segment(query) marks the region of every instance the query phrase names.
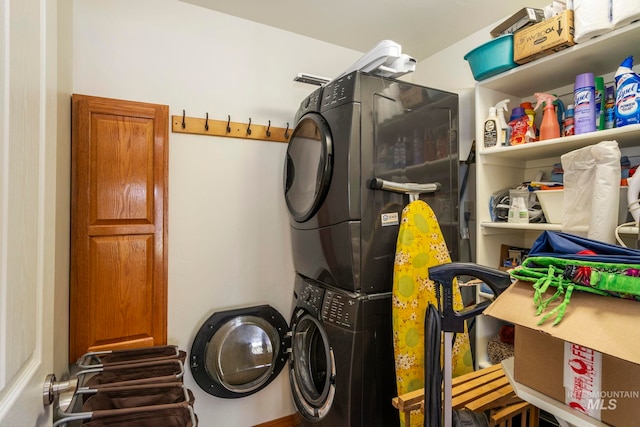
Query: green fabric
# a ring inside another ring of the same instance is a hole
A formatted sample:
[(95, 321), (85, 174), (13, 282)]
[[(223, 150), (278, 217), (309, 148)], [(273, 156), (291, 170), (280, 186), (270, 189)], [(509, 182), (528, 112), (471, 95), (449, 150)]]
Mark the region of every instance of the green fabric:
[[(530, 257), (525, 259), (520, 267), (510, 271), (511, 276), (520, 280), (533, 282), (534, 292), (534, 302), (537, 308), (536, 315), (540, 315), (546, 311), (550, 303), (558, 300), (563, 296), (561, 303), (544, 315), (538, 323), (539, 325), (543, 323), (550, 317), (555, 315), (554, 325), (558, 324), (564, 316), (570, 302), (571, 293), (575, 290), (589, 292), (604, 296), (612, 296), (628, 299), (640, 300), (640, 265), (634, 264), (619, 264), (583, 261), (551, 257)], [(553, 295), (545, 299), (544, 294), (551, 287), (555, 287), (556, 291)]]

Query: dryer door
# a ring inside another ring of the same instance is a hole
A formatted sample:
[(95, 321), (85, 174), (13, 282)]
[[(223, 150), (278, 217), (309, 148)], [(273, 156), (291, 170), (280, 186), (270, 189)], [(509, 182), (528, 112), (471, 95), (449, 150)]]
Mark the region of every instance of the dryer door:
[(292, 350), (289, 376), (295, 405), (304, 418), (313, 422), (323, 419), (329, 411), (335, 398), (335, 381), (336, 371), (334, 355), (325, 329), (319, 320), (304, 310), (298, 310), (291, 322), (292, 338)]
[(328, 125), (322, 116), (316, 113), (310, 113), (303, 116), (297, 124), (289, 142), (285, 161), (284, 182), (284, 190), (285, 198), (291, 217), (298, 222), (304, 222), (317, 212), (323, 202), (330, 184), (333, 164), (333, 150), (331, 134)]
[(215, 396), (225, 398), (239, 398), (255, 393), (268, 385), (280, 373), (288, 358), (288, 350), (290, 346), (289, 329), (286, 321), (278, 311), (266, 304), (247, 308), (216, 312), (200, 327), (192, 346), (190, 358), (190, 368), (196, 382), (204, 391)]

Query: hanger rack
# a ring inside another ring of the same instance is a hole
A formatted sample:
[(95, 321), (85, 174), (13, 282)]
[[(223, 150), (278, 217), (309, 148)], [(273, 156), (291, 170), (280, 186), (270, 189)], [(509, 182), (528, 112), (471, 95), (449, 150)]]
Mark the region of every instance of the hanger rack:
[(250, 117), (248, 123), (236, 122), (232, 122), (230, 116), (225, 120), (210, 120), (207, 112), (204, 118), (187, 117), (184, 109), (182, 116), (172, 116), (172, 132), (227, 137), (250, 139), (287, 143), (291, 135), (291, 130), (288, 122), (286, 128), (271, 126), (271, 121), (266, 125), (261, 125), (253, 124)]

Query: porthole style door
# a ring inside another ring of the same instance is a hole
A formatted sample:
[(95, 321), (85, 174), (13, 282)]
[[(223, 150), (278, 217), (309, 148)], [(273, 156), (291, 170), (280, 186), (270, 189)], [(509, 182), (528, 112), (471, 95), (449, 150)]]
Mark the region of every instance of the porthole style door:
[(216, 312), (200, 327), (193, 344), (189, 361), (192, 374), (198, 385), (209, 394), (223, 398), (238, 398), (250, 395), (264, 388), (281, 372), (288, 358), (288, 350), (290, 346), (289, 329), (287, 322), (277, 310), (267, 305)]
[(284, 182), (284, 190), (285, 198), (291, 217), (298, 222), (305, 222), (314, 215), (322, 204), (327, 193), (331, 180), (333, 161), (333, 150), (331, 134), (328, 125), (322, 116), (316, 113), (310, 113), (303, 116), (296, 126), (289, 142), (285, 161)]
[(327, 415), (333, 403), (335, 395), (335, 380), (336, 372), (334, 355), (325, 329), (318, 319), (303, 310), (299, 310), (299, 316), (292, 319), (291, 361), (289, 374), (294, 401), (297, 408), (304, 418), (311, 421), (319, 421)]

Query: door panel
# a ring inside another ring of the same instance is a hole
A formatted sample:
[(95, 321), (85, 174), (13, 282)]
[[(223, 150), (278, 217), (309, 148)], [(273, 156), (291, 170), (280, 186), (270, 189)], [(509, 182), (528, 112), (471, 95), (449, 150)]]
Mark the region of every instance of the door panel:
[[(153, 282), (146, 279), (153, 276), (153, 235), (135, 235), (131, 236), (122, 236), (92, 237), (90, 245), (90, 269), (96, 272), (89, 302), (91, 324), (100, 325), (100, 328), (86, 328), (85, 330), (92, 333), (87, 342), (92, 343), (89, 351), (97, 351), (95, 347), (99, 345), (101, 350), (107, 344), (120, 341), (144, 340), (152, 346), (153, 342), (148, 332), (153, 330), (153, 316), (149, 316), (147, 312), (138, 308), (143, 307), (152, 307), (154, 295)], [(111, 304), (103, 304), (108, 300)], [(118, 282), (118, 286), (111, 285)]]
[[(153, 120), (130, 117), (122, 117), (111, 115), (91, 114), (91, 127), (92, 141), (96, 142), (92, 149), (90, 170), (95, 173), (95, 179), (91, 180), (91, 193), (97, 196), (90, 199), (90, 215), (89, 226), (124, 224), (153, 224), (154, 200), (153, 196), (154, 184), (153, 161), (154, 157)], [(106, 138), (99, 137), (106, 134)]]
[(58, 93), (55, 78), (56, 60), (55, 55), (57, 2), (41, 0), (0, 0), (0, 88), (0, 202), (0, 426), (42, 426), (50, 424), (51, 413), (43, 407), (42, 386), (45, 376), (53, 371), (54, 353), (54, 293), (56, 285), (56, 216), (57, 184), (56, 180), (57, 144), (65, 145), (69, 142), (56, 140), (57, 120), (55, 97)]
[(168, 106), (78, 95), (74, 95), (72, 105), (72, 232), (70, 358), (71, 363), (87, 351), (166, 344), (166, 234)]

